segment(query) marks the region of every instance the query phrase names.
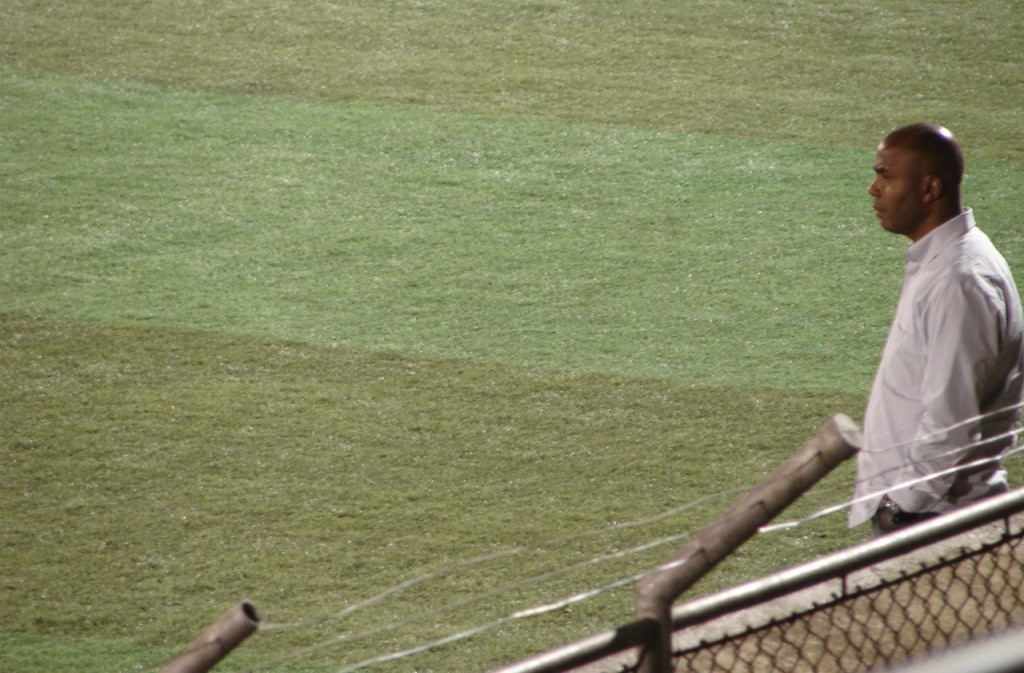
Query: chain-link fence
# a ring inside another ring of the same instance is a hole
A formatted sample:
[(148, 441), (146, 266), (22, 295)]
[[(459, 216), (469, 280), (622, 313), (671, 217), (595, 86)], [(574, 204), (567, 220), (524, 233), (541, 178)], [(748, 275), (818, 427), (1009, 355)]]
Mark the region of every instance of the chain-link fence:
[(992, 637), (987, 638), (931, 656), (920, 658), (896, 669), (889, 669), (889, 673), (1020, 673), (1024, 668), (1024, 628), (1016, 627)]
[(993, 538), (967, 547), (954, 547), (938, 558), (917, 561), (916, 567), (899, 569), (893, 577), (880, 577), (877, 573), (865, 574), (843, 578), (838, 592), (791, 614), (700, 642), (674, 652), (674, 670), (681, 672), (769, 673), (776, 671), (796, 672), (801, 671), (853, 673), (883, 669), (926, 653), (938, 652), (1024, 623), (1024, 529), (1014, 530), (1010, 523), (989, 528)]

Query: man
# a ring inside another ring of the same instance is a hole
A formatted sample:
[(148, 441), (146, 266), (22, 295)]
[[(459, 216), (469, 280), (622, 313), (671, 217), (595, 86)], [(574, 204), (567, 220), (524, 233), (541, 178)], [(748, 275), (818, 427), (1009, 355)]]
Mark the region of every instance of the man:
[(871, 392), (864, 420), (864, 447), (858, 456), (858, 477), (849, 526), (871, 520), (875, 537), (1008, 489), (1005, 471), (995, 457), (1014, 444), (1024, 385), (1024, 323), (1019, 295), (1007, 264), (986, 235), (975, 226), (972, 210), (963, 208), (960, 192), (964, 159), (959, 143), (947, 129), (929, 124), (915, 124), (892, 131), (878, 147), (874, 166), (875, 178), (868, 191), (883, 229), (910, 238), (903, 288)]

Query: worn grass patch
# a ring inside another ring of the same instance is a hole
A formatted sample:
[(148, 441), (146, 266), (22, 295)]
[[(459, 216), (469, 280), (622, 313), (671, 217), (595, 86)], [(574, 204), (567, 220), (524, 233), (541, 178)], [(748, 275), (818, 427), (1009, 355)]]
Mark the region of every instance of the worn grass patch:
[[(275, 622), (292, 622), (329, 614), (401, 582), (480, 555), (526, 545), (532, 551), (484, 565), (415, 589), (342, 623), (262, 639), (246, 649), (278, 654), (331, 634), (385, 625), (513, 581), (706, 523), (735, 497), (735, 492), (655, 525), (551, 545), (551, 540), (650, 516), (698, 498), (754, 484), (808, 437), (830, 412), (854, 401), (835, 396), (770, 394), (653, 381), (408, 358), (170, 330), (106, 327), (5, 316), (0, 323), (0, 424), (7, 429), (3, 496), (6, 629), (54, 636), (123, 639), (150, 646), (181, 645), (238, 599), (250, 598)], [(528, 586), (378, 638), (326, 653), (336, 661), (449, 632), (637, 572), (668, 554), (672, 546)], [(499, 645), (508, 632), (477, 645), (493, 662), (630, 619), (632, 593), (625, 590), (575, 610), (573, 618), (517, 627), (521, 639)], [(776, 565), (807, 557), (839, 540), (778, 537), (764, 540)], [(755, 552), (727, 569), (708, 588), (760, 571), (765, 563)], [(438, 670), (477, 670), (455, 655)]]

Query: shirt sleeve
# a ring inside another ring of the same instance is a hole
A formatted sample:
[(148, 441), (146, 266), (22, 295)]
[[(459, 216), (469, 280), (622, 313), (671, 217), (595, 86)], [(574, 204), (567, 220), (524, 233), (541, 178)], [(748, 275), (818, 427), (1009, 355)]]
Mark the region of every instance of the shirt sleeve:
[[(932, 288), (927, 299), (918, 308), (919, 328), (925, 340), (925, 367), (920, 389), (922, 410), (917, 441), (909, 449), (907, 478), (912, 479), (943, 471), (971, 459), (971, 447), (980, 440), (979, 396), (986, 371), (997, 356), (999, 348), (999, 328), (1004, 310), (997, 290), (976, 275), (954, 275)], [(953, 472), (893, 493), (892, 498), (904, 510), (914, 512), (934, 510), (934, 504), (948, 493), (957, 475)]]

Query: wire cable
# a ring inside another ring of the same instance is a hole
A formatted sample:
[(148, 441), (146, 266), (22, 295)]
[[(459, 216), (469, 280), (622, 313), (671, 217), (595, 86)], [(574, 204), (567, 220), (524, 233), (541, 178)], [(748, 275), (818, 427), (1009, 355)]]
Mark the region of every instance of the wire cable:
[[(532, 546), (519, 546), (465, 560), (405, 581), (343, 610), (306, 621), (282, 624), (269, 624), (261, 629), (269, 631), (308, 627), (343, 618), (419, 584), (446, 576), (462, 569), (520, 555), (529, 551), (539, 551), (582, 539), (604, 535), (620, 530), (640, 527), (667, 519), (714, 499), (739, 492), (746, 492), (748, 488), (736, 488), (714, 493), (652, 516), (545, 541)], [(423, 619), (470, 605), (509, 591), (571, 573), (593, 565), (643, 552), (690, 536), (692, 531), (671, 535), (624, 550), (598, 555), (586, 560), (501, 585), (403, 620), (380, 627), (353, 633), (343, 633), (252, 669), (250, 671), (266, 670), (288, 661), (359, 638), (379, 635), (400, 629)], [(411, 656), (474, 636), (517, 620), (548, 613), (639, 581), (651, 573), (669, 569), (682, 561), (665, 562), (654, 569), (631, 575), (557, 601), (519, 610), (487, 623), (403, 650), (376, 656), (342, 669), (337, 673), (350, 673), (370, 666)], [(906, 481), (885, 490), (903, 488), (1005, 459), (1024, 450), (1018, 446), (1010, 450)], [(826, 507), (803, 518), (760, 527), (759, 533), (767, 533), (792, 529), (845, 509), (858, 502), (876, 497), (882, 493), (874, 493)], [(1024, 405), (1018, 404), (962, 421), (931, 433), (927, 437), (934, 438), (969, 423), (975, 423), (998, 414), (1011, 413)], [(995, 437), (989, 437), (969, 445), (952, 449), (937, 457), (956, 456), (979, 446), (1006, 438), (1017, 438), (1016, 429)], [(911, 462), (880, 473), (903, 469), (915, 463)], [(890, 448), (908, 445), (913, 442), (905, 442)]]

